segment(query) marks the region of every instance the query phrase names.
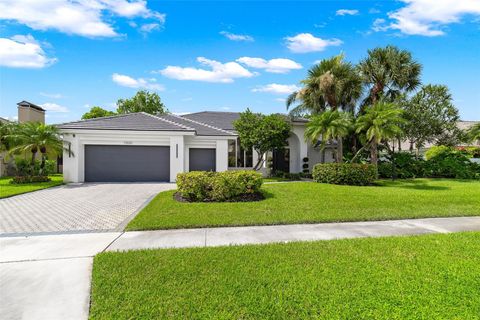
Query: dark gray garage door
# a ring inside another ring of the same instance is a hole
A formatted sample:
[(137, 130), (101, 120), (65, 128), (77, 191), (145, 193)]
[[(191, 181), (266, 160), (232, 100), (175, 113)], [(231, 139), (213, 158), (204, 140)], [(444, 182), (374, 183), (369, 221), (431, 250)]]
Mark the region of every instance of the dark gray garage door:
[(140, 146), (94, 145), (85, 145), (85, 181), (90, 182), (134, 182), (157, 181), (170, 181), (170, 148), (167, 146)]
[(190, 148), (189, 151), (189, 171), (216, 171), (216, 149)]

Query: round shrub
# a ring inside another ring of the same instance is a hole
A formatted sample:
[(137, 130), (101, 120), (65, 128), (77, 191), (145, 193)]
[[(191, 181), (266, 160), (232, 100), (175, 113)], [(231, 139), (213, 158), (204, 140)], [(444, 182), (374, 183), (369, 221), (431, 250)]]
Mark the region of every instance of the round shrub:
[(256, 194), (260, 192), (260, 188), (263, 182), (263, 179), (260, 173), (249, 170), (240, 170), (236, 171), (214, 172), (205, 172), (199, 171), (177, 174), (177, 183), (178, 191), (182, 197), (191, 201), (225, 201), (234, 200), (247, 195)]
[(313, 179), (315, 182), (347, 185), (371, 185), (377, 177), (377, 168), (375, 165), (367, 164), (334, 163), (333, 163), (322, 163), (314, 166), (312, 174)]
[(177, 175), (177, 179), (176, 181), (179, 193), (185, 198), (191, 201), (203, 201), (209, 198), (212, 188), (214, 172), (198, 171), (193, 171), (186, 173), (181, 173)]

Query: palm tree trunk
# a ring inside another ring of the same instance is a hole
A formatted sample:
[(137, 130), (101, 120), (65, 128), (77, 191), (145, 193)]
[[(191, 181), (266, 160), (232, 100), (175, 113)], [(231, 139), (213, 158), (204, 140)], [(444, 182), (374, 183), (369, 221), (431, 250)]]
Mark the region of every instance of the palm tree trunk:
[(371, 148), (371, 163), (375, 165), (379, 164), (378, 163), (378, 148), (377, 143), (376, 141), (372, 141)]
[(337, 137), (337, 163), (342, 163), (343, 161), (343, 141), (341, 137)]

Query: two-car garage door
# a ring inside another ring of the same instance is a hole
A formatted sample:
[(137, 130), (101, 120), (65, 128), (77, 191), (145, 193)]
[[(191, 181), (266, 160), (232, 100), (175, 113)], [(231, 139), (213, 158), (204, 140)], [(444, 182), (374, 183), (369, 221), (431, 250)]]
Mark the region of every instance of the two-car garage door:
[(166, 146), (135, 146), (113, 145), (85, 145), (85, 181), (90, 182), (135, 182), (158, 181), (170, 181), (170, 147)]

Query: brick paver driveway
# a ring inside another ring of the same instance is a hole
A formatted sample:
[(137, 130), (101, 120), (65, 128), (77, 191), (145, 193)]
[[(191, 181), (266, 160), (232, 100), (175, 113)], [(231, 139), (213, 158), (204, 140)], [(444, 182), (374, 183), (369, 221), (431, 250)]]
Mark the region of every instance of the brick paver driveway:
[(0, 200), (0, 235), (60, 232), (88, 231), (95, 230), (120, 230), (146, 202), (159, 192), (176, 188), (175, 184), (165, 183), (87, 183), (76, 185), (67, 185), (20, 195)]

